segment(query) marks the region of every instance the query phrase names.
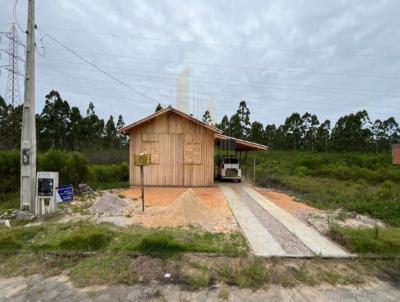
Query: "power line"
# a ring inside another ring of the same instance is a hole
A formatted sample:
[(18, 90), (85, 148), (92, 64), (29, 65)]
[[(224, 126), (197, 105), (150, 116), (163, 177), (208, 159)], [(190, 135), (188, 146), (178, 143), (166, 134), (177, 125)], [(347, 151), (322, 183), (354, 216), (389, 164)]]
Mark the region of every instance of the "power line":
[[(315, 92), (324, 93), (345, 94), (356, 95), (369, 96), (382, 97), (399, 98), (400, 94), (398, 95), (393, 95), (377, 93), (363, 92), (352, 91), (342, 90), (338, 90), (334, 88), (328, 88), (313, 86), (309, 85), (306, 89), (293, 87), (287, 84), (264, 85), (254, 84), (247, 84), (235, 82), (225, 82), (213, 79), (212, 81), (203, 80), (199, 79), (198, 83), (221, 86), (221, 85), (238, 87), (236, 86), (250, 87), (271, 89), (278, 90), (290, 90), (304, 92), (309, 92), (313, 93)], [(118, 72), (118, 74), (123, 74), (126, 76), (134, 76), (147, 77), (159, 79), (164, 80), (174, 80), (174, 78), (168, 78), (150, 75), (144, 75), (141, 73), (124, 73)], [(93, 72), (92, 70), (82, 69), (72, 67), (68, 66), (62, 66), (67, 69), (76, 70), (82, 71)], [(159, 72), (153, 72), (157, 74)], [(108, 72), (111, 74), (112, 72)]]
[[(88, 50), (81, 49), (78, 51), (100, 56), (111, 57), (115, 57), (128, 59), (139, 60), (145, 60), (163, 62), (168, 62), (180, 64), (194, 65), (207, 66), (211, 66), (223, 68), (246, 69), (271, 72), (293, 73), (297, 73), (315, 74), (329, 76), (356, 77), (374, 78), (387, 79), (399, 79), (400, 76), (396, 75), (397, 76), (378, 75), (368, 74), (346, 73), (323, 72), (315, 71), (311, 71), (300, 69), (273, 69), (264, 67), (246, 66), (224, 64), (210, 63), (189, 61), (183, 60), (175, 60), (160, 58), (149, 57), (135, 56), (128, 56), (116, 54), (109, 54), (93, 52)], [(59, 51), (64, 51), (63, 49), (51, 47), (46, 48)]]
[[(56, 27), (46, 27), (47, 30), (62, 31), (72, 32), (77, 33), (83, 33), (97, 35), (101, 35), (117, 37), (123, 37), (132, 39), (145, 40), (160, 42), (174, 43), (185, 44), (200, 44), (207, 45), (215, 47), (236, 48), (246, 48), (253, 49), (259, 51), (268, 52), (268, 48), (274, 48), (270, 51), (291, 52), (297, 53), (301, 52), (314, 54), (319, 53), (331, 55), (333, 53), (329, 51), (320, 50), (300, 49), (288, 49), (280, 48), (273, 46), (269, 45), (264, 47), (258, 47), (250, 45), (240, 44), (213, 43), (209, 42), (194, 40), (186, 41), (182, 40), (161, 38), (135, 35), (116, 33), (91, 31), (79, 29), (64, 28)], [(374, 58), (389, 57), (398, 58), (398, 56), (389, 56), (385, 55), (379, 56), (368, 54), (350, 53), (352, 54), (345, 53), (341, 53), (335, 52), (335, 55), (350, 57), (370, 57)], [(263, 41), (249, 41), (252, 43), (266, 43)]]
[[(345, 113), (350, 112), (350, 109), (346, 110), (339, 110), (319, 107), (318, 104), (304, 100), (287, 100), (272, 98), (267, 98), (266, 101), (275, 100), (279, 101), (283, 103), (275, 103), (269, 104), (263, 107), (266, 108), (273, 107), (277, 105), (286, 106), (289, 104), (293, 111), (299, 110), (299, 109), (308, 111), (331, 112), (341, 113), (341, 114)], [(121, 101), (125, 101), (129, 103), (136, 104), (132, 100), (123, 95), (116, 95), (111, 98), (102, 94), (96, 94), (92, 92), (88, 93), (82, 92), (68, 92), (71, 94), (83, 96), (87, 96), (88, 98), (99, 99), (99, 98), (107, 100), (107, 102), (113, 101), (112, 103), (118, 104)], [(365, 105), (359, 105), (357, 104), (350, 107), (357, 108), (362, 108), (358, 110), (368, 109), (369, 106)], [(388, 112), (380, 111), (374, 111), (368, 110), (369, 113), (379, 115), (385, 114)], [(230, 104), (235, 103), (231, 100), (219, 100), (220, 103)], [(172, 94), (159, 94), (159, 96), (172, 96)], [(48, 86), (47, 89), (50, 90), (54, 89), (54, 87)], [(227, 111), (215, 110), (221, 113), (225, 113)], [(308, 106), (300, 106), (304, 104), (311, 104)], [(253, 99), (247, 99), (247, 101), (251, 101)], [(332, 103), (329, 105), (337, 105)], [(84, 88), (79, 86), (78, 86), (78, 88)], [(296, 101), (295, 105), (292, 104)], [(77, 87), (73, 85), (69, 86)]]
[[(360, 94), (370, 95), (377, 96), (400, 97), (400, 94), (395, 96), (372, 92), (370, 91), (357, 90), (345, 89), (336, 87), (332, 87), (309, 85), (298, 85), (300, 84), (292, 85), (284, 83), (272, 83), (272, 85), (287, 87), (298, 87), (307, 88), (330, 91), (336, 91)], [(260, 82), (251, 82), (251, 84), (240, 81), (234, 81), (230, 80), (229, 82), (219, 80), (218, 78), (209, 77), (205, 76), (191, 76), (192, 79), (201, 79), (210, 80), (214, 83), (231, 84), (236, 84), (244, 86), (251, 85), (259, 85), (263, 83)], [(102, 68), (107, 68), (121, 70), (131, 70), (146, 73), (152, 74), (172, 76), (171, 80), (175, 80), (178, 75), (173, 73), (167, 72), (154, 71), (139, 69), (128, 68), (109, 66), (104, 66), (103, 64)], [(56, 66), (63, 67), (68, 69), (91, 72), (92, 70), (73, 67), (69, 65), (63, 64), (51, 64), (39, 63), (42, 65), (51, 67)], [(143, 76), (143, 74), (135, 73), (122, 73), (128, 75), (136, 75)], [(77, 63), (79, 62), (66, 61), (69, 63)], [(63, 59), (59, 61), (64, 61)], [(121, 74), (120, 72), (117, 73)]]
[(144, 97), (145, 98), (154, 102), (158, 102), (157, 101), (138, 90), (125, 83), (125, 82), (114, 76), (108, 72), (104, 70), (84, 57), (74, 50), (70, 48), (60, 41), (47, 33), (46, 33), (42, 31), (45, 35), (45, 36), (50, 38), (53, 41), (62, 47), (66, 50), (73, 54), (80, 59), (93, 67), (110, 78), (119, 83), (127, 88)]
[[(250, 100), (274, 100), (283, 102), (288, 103), (307, 103), (317, 105), (322, 104), (329, 105), (352, 106), (360, 106), (356, 104), (342, 103), (333, 103), (321, 101), (316, 101), (312, 102), (302, 99), (283, 99), (274, 97), (266, 96), (247, 96), (237, 97), (239, 96), (234, 94), (212, 93), (202, 92), (202, 94), (213, 96), (224, 96), (240, 98), (244, 98)], [(38, 82), (57, 85), (64, 85), (79, 88), (108, 91), (113, 92), (121, 93), (122, 92), (114, 89), (100, 87), (91, 86), (83, 85), (85, 86), (67, 83), (63, 83), (48, 81), (38, 80)], [(170, 86), (166, 87), (150, 85), (145, 85), (135, 84), (138, 86), (150, 89), (160, 89), (171, 90), (176, 88)], [(61, 77), (65, 77), (77, 79), (84, 81), (91, 81), (98, 82), (101, 80), (96, 80), (84, 78), (79, 78), (71, 76), (64, 75), (60, 75)], [(386, 109), (400, 110), (400, 108), (388, 106), (385, 106)], [(381, 104), (376, 106), (369, 104), (370, 105), (363, 105), (367, 107), (373, 107), (382, 108)], [(172, 94), (159, 94), (159, 96), (166, 96), (170, 97), (175, 95)], [(100, 82), (106, 82), (105, 80)]]

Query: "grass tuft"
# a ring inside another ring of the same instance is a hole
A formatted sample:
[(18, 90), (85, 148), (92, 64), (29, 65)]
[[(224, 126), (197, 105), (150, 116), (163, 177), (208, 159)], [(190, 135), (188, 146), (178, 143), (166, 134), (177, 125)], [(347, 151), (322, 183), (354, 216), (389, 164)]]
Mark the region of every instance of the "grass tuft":
[(187, 250), (184, 245), (174, 241), (173, 237), (169, 234), (165, 232), (157, 232), (148, 235), (142, 239), (137, 249), (147, 254), (152, 256), (163, 257), (171, 256), (178, 253), (181, 253)]
[(88, 234), (73, 234), (68, 236), (61, 241), (58, 246), (59, 250), (72, 251), (97, 251), (103, 249), (108, 246), (112, 238), (111, 238), (110, 234), (105, 234), (98, 231), (94, 231)]
[(334, 240), (345, 246), (350, 251), (362, 254), (375, 254), (398, 255), (400, 252), (400, 230), (397, 228), (365, 228), (355, 229), (346, 227), (334, 226), (330, 231), (329, 235)]

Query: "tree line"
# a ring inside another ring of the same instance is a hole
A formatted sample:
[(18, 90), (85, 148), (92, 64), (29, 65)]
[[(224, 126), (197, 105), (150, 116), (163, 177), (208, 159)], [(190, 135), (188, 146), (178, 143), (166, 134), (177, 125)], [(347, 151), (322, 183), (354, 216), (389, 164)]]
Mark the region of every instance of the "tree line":
[[(400, 143), (400, 128), (394, 117), (383, 120), (378, 119), (374, 121), (370, 120), (368, 112), (364, 110), (340, 117), (332, 128), (330, 119), (320, 122), (317, 115), (306, 112), (305, 114), (294, 113), (289, 116), (282, 125), (268, 124), (264, 126), (260, 121), (250, 121), (250, 110), (245, 101), (241, 101), (236, 112), (229, 119), (228, 115), (224, 115), (220, 123), (213, 122), (210, 112), (206, 110), (202, 118), (204, 122), (212, 124), (221, 130), (226, 135), (266, 145), (272, 149), (283, 150), (322, 152), (386, 152), (390, 150), (393, 143)], [(43, 151), (51, 149), (78, 151), (100, 149), (118, 149), (127, 148), (128, 140), (126, 136), (117, 132), (126, 124), (120, 114), (116, 122), (111, 114), (107, 121), (98, 117), (92, 102), (89, 103), (86, 114), (82, 114), (79, 108), (69, 104), (67, 100), (63, 100), (59, 92), (52, 90), (45, 98), (45, 103), (41, 113), (36, 115), (38, 149)], [(22, 113), (22, 105), (11, 107), (0, 95), (0, 150), (11, 150), (20, 147)], [(162, 106), (158, 104), (155, 111), (161, 110)]]
[(213, 123), (210, 112), (206, 110), (203, 116), (203, 121), (212, 124), (221, 130), (226, 135), (266, 145), (272, 149), (283, 150), (322, 152), (334, 151), (335, 152), (385, 152), (390, 151), (393, 143), (400, 143), (400, 130), (399, 125), (393, 116), (383, 121), (379, 119), (372, 122), (367, 111), (363, 110), (340, 117), (332, 128), (330, 119), (320, 122), (316, 114), (307, 113), (301, 114), (296, 112), (287, 117), (285, 121), (282, 125), (269, 124), (265, 126), (259, 121), (250, 121), (250, 111), (245, 101), (241, 101), (236, 112), (230, 118), (225, 114), (220, 123)]
[[(86, 114), (82, 114), (79, 108), (74, 106), (70, 106), (67, 100), (63, 100), (59, 92), (52, 90), (45, 98), (45, 103), (41, 113), (36, 115), (37, 137), (37, 145), (39, 150), (44, 150), (54, 149), (75, 151), (90, 150), (108, 148), (117, 149), (124, 148), (128, 145), (127, 137), (117, 132), (126, 124), (120, 114), (116, 122), (112, 115), (105, 121), (97, 116), (94, 105), (90, 102), (86, 111)], [(23, 104), (14, 107), (6, 103), (4, 99), (0, 96), (0, 150), (11, 150), (19, 147), (21, 135), (22, 113)]]

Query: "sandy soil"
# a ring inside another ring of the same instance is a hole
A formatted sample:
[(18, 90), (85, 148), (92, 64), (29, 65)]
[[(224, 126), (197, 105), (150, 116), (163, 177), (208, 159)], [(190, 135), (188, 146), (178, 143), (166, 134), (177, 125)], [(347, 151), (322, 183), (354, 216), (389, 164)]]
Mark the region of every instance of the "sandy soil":
[[(166, 206), (170, 204), (174, 201), (183, 193), (188, 189), (186, 188), (166, 188), (145, 188), (145, 195), (146, 207)], [(124, 190), (118, 193), (132, 199), (141, 199), (141, 188), (132, 188), (134, 189)]]
[[(150, 207), (165, 206), (169, 205), (177, 199), (180, 195), (188, 190), (188, 188), (181, 188), (164, 187), (162, 188), (145, 188), (145, 195), (146, 207)], [(203, 187), (201, 188), (191, 188), (195, 193), (206, 206), (210, 208), (224, 208), (229, 210), (229, 207), (219, 187)], [(132, 199), (141, 199), (141, 188), (134, 188), (119, 192), (121, 194)]]
[(288, 195), (284, 193), (271, 190), (266, 188), (262, 188), (256, 187), (255, 189), (261, 194), (266, 197), (274, 203), (288, 212), (297, 217), (302, 219), (306, 218), (310, 214), (315, 214), (321, 212), (321, 211), (305, 204), (300, 202), (297, 202), (294, 197)]
[(145, 188), (145, 213), (140, 212), (141, 198), (140, 200), (141, 193), (140, 188), (135, 188), (118, 192), (119, 195), (131, 200), (136, 210), (132, 214), (132, 218), (135, 223), (141, 224), (145, 227), (155, 228), (162, 227), (183, 227), (193, 225), (197, 225), (202, 228), (210, 231), (227, 232), (235, 231), (239, 230), (237, 223), (222, 193), (218, 187), (209, 187), (205, 188), (195, 188), (191, 189), (191, 195), (188, 188)]
[(325, 234), (329, 232), (330, 228), (330, 223), (334, 223), (343, 226), (354, 228), (373, 228), (376, 224), (380, 227), (385, 227), (385, 224), (381, 221), (372, 218), (368, 216), (359, 214), (354, 212), (349, 212), (342, 209), (337, 209), (332, 211), (326, 211), (314, 208), (301, 202), (297, 202), (294, 197), (288, 195), (282, 192), (274, 191), (273, 189), (256, 187), (255, 189), (261, 194), (280, 207), (305, 222), (319, 231), (320, 233)]

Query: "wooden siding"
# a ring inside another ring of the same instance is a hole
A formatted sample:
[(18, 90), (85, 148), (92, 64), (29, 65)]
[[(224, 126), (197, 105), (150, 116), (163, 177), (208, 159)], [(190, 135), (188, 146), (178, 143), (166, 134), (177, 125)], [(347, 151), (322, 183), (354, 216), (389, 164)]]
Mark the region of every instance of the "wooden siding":
[(133, 154), (148, 153), (152, 155), (152, 165), (144, 168), (145, 185), (172, 186), (210, 186), (214, 184), (214, 132), (207, 128), (172, 112), (169, 112), (144, 123), (131, 130), (130, 135), (130, 185), (140, 185), (140, 168), (133, 165)]

